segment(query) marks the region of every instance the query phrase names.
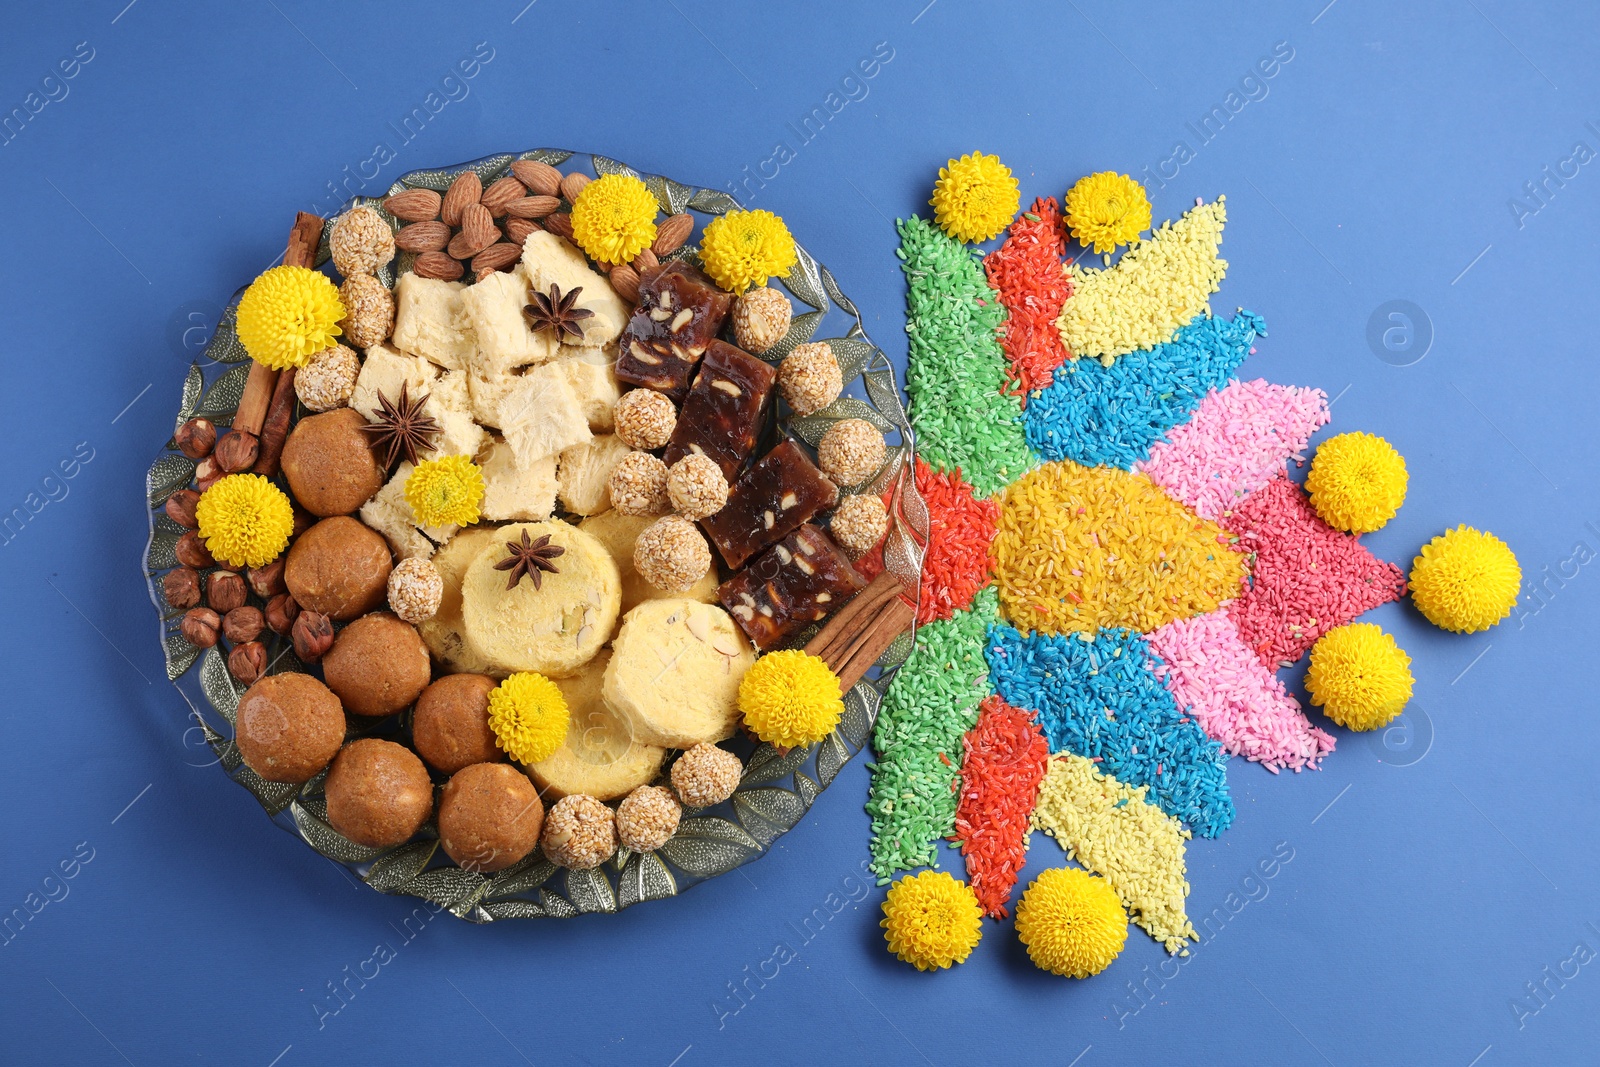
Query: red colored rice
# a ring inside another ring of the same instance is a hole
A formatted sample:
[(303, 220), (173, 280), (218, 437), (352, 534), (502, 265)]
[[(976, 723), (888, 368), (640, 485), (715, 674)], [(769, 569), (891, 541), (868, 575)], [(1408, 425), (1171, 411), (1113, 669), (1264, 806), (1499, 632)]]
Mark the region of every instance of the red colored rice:
[[(959, 470), (947, 473), (935, 470), (919, 456), (916, 461), (915, 483), (929, 511), (930, 536), (925, 552), (917, 616), (919, 625), (951, 617), (955, 611), (967, 609), (977, 592), (990, 583), (989, 546), (995, 535), (999, 509), (993, 500), (975, 498), (973, 487), (963, 480)], [(884, 569), (881, 546), (857, 561), (857, 569), (870, 580)]]
[(999, 335), (1009, 363), (1007, 391), (1017, 394), (1025, 407), (1029, 393), (1050, 385), (1055, 368), (1072, 356), (1063, 343), (1056, 322), (1062, 308), (1072, 294), (1072, 284), (1062, 262), (1066, 250), (1059, 208), (1053, 197), (1037, 199), (1029, 213), (1021, 215), (1012, 223), (1006, 241), (983, 261), (989, 281), (1009, 313)]
[(1221, 513), (1217, 520), (1240, 537), (1239, 549), (1254, 554), (1253, 576), (1245, 594), (1228, 608), (1243, 640), (1271, 670), (1299, 659), (1325, 631), (1348, 622), (1367, 610), (1405, 595), (1407, 579), (1399, 567), (1376, 558), (1353, 535), (1332, 529), (1316, 514), (1303, 490), (1282, 474), (1232, 508)]
[(972, 889), (988, 917), (1006, 918), (1010, 896), (1025, 860), (1030, 818), (1049, 760), (1048, 745), (1040, 729), (1027, 712), (1011, 706), (995, 695), (983, 700), (977, 725), (965, 736), (954, 840), (960, 840)]

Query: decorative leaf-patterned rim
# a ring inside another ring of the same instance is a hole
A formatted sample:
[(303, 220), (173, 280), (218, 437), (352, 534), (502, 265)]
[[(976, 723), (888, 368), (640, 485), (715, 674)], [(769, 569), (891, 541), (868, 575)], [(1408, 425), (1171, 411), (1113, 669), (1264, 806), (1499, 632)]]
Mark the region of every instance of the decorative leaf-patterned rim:
[[(671, 897), (702, 880), (726, 873), (760, 856), (801, 818), (848, 761), (868, 744), (884, 691), (913, 646), (912, 634), (903, 635), (880, 659), (876, 676), (858, 683), (845, 697), (846, 712), (837, 729), (819, 744), (782, 753), (763, 743), (748, 754), (740, 786), (728, 803), (686, 814), (675, 837), (655, 854), (621, 852), (601, 868), (581, 872), (559, 869), (539, 853), (492, 875), (460, 869), (443, 856), (432, 822), (412, 841), (393, 849), (366, 848), (343, 837), (327, 823), (322, 774), (302, 786), (266, 782), (245, 766), (230, 735), (242, 689), (230, 676), (220, 648), (200, 651), (176, 632), (182, 613), (165, 603), (161, 575), (177, 565), (174, 546), (183, 531), (161, 509), (171, 493), (192, 483), (195, 465), (169, 442), (146, 474), (149, 534), (145, 560), (148, 592), (157, 612), (168, 674), (219, 765), (260, 802), (274, 822), (382, 893), (418, 896), (472, 922), (613, 912), (643, 901)], [(780, 283), (805, 310), (795, 315), (790, 332), (763, 357), (773, 362), (835, 323), (837, 336), (826, 338), (842, 362), (847, 394), (819, 414), (780, 422), (778, 429), (814, 447), (828, 427), (842, 418), (863, 418), (898, 438), (882, 471), (857, 491), (893, 491), (890, 534), (883, 553), (888, 567), (916, 589), (928, 534), (928, 514), (910, 475), (915, 442), (890, 361), (866, 334), (860, 313), (827, 269), (801, 246), (797, 266)], [(443, 191), (462, 170), (475, 170), (486, 185), (505, 174), (515, 160), (533, 160), (599, 175), (618, 172), (642, 178), (668, 213), (692, 212), (698, 224), (741, 206), (730, 194), (639, 172), (607, 157), (540, 148), (519, 154), (499, 154), (449, 168), (413, 171), (399, 178), (386, 196), (414, 187)], [(233, 328), (240, 290), (230, 302), (204, 353), (188, 370), (174, 427), (199, 414), (229, 426), (241, 397), (250, 362)], [(269, 645), (269, 672), (306, 669), (280, 637)], [(391, 733), (409, 725), (405, 714), (374, 724), (354, 723), (350, 736)], [(385, 285), (409, 265), (408, 253), (383, 272)], [(353, 198), (341, 210), (364, 205), (381, 210), (381, 199)], [(667, 258), (693, 258), (693, 240)], [(327, 229), (324, 233), (317, 263), (328, 260)]]

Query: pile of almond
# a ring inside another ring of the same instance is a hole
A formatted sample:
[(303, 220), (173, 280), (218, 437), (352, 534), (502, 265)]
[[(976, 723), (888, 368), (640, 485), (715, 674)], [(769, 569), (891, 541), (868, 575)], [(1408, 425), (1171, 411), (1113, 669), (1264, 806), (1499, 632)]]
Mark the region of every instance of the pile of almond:
[[(569, 240), (572, 236), (571, 205), (591, 179), (578, 171), (564, 175), (554, 167), (531, 159), (512, 162), (511, 173), (485, 187), (475, 171), (463, 171), (442, 195), (429, 189), (412, 189), (387, 197), (382, 207), (403, 224), (394, 238), (397, 249), (415, 256), (410, 270), (421, 277), (455, 281), (470, 270), (477, 281), (494, 272), (511, 269), (520, 257), (524, 241), (531, 232), (542, 228)], [(631, 263), (609, 269), (613, 287), (626, 299), (637, 299), (640, 273), (659, 264), (659, 258), (683, 246), (693, 230), (693, 218), (685, 213), (670, 216), (660, 224), (656, 240)]]

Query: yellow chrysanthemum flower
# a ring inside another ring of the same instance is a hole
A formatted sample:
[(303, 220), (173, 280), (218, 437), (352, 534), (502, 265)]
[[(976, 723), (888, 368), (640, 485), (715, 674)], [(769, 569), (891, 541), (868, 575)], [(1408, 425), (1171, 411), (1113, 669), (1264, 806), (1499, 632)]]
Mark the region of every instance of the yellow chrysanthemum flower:
[(766, 210), (734, 210), (714, 220), (704, 229), (700, 251), (702, 263), (707, 273), (721, 288), (740, 295), (751, 287), (764, 285), (771, 276), (786, 276), (798, 260), (796, 246), (792, 236), (781, 218)]
[(1329, 438), (1316, 451), (1305, 484), (1311, 503), (1321, 518), (1333, 528), (1359, 534), (1377, 530), (1393, 517), (1407, 496), (1408, 474), (1404, 459), (1384, 438), (1364, 432), (1349, 432)]
[(262, 273), (245, 291), (237, 308), (236, 331), (240, 341), (253, 360), (275, 370), (304, 366), (314, 354), (333, 347), (341, 333), (338, 323), (347, 315), (335, 283), (319, 272), (299, 266), (279, 266)]
[(840, 680), (820, 658), (798, 650), (772, 652), (758, 660), (746, 673), (739, 687), (738, 702), (746, 724), (761, 740), (784, 748), (819, 742), (833, 730), (844, 712)]
[(489, 695), (488, 720), (498, 746), (520, 764), (532, 764), (549, 758), (563, 745), (570, 722), (569, 708), (559, 687), (543, 675), (532, 672), (518, 672), (507, 677)]
[(1151, 204), (1142, 185), (1128, 176), (1106, 171), (1087, 176), (1079, 180), (1066, 194), (1064, 213), (1066, 223), (1074, 239), (1098, 253), (1110, 252), (1120, 245), (1133, 243), (1151, 224)]
[(660, 209), (657, 200), (642, 180), (626, 174), (607, 174), (586, 185), (572, 205), (571, 218), (574, 240), (589, 257), (597, 262), (614, 265), (629, 263), (655, 240), (657, 232), (655, 219)]
[(1516, 603), (1521, 577), (1520, 568), (1513, 551), (1494, 535), (1463, 525), (1433, 539), (1414, 560), (1409, 580), (1413, 602), (1428, 620), (1447, 630), (1468, 633), (1486, 629), (1508, 616)]
[(968, 243), (985, 241), (998, 235), (1012, 220), (1021, 205), (1017, 180), (997, 156), (972, 153), (950, 161), (940, 171), (930, 204), (935, 210), (935, 221), (945, 233), (957, 240)]
[(1017, 909), (1016, 930), (1034, 965), (1059, 976), (1083, 978), (1100, 973), (1121, 953), (1127, 939), (1128, 919), (1115, 890), (1104, 880), (1076, 867), (1045, 870), (1025, 891)]
[(1312, 648), (1305, 683), (1313, 705), (1322, 707), (1331, 720), (1354, 731), (1367, 731), (1387, 724), (1400, 714), (1412, 694), (1413, 682), (1409, 656), (1375, 623), (1351, 623), (1324, 632)]
[(924, 871), (914, 876), (904, 876), (891, 887), (882, 906), (885, 917), (880, 921), (890, 953), (923, 971), (945, 969), (965, 961), (981, 939), (981, 907), (972, 889), (946, 872)]
[(472, 524), (478, 520), (486, 484), (480, 469), (465, 455), (450, 455), (418, 464), (405, 481), (404, 493), (419, 526), (430, 527)]
[(200, 536), (213, 556), (230, 567), (260, 567), (277, 558), (286, 547), (293, 527), (293, 509), (288, 497), (268, 479), (259, 475), (240, 473), (221, 478), (201, 495), (195, 511)]

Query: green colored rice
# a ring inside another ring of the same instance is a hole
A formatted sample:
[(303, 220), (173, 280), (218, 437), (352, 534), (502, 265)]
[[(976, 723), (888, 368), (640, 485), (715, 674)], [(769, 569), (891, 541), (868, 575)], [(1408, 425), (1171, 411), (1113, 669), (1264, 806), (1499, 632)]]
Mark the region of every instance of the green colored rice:
[(935, 468), (956, 469), (984, 496), (992, 495), (1039, 462), (1026, 441), (1019, 398), (1004, 394), (1006, 360), (995, 332), (1007, 315), (998, 295), (989, 286), (978, 256), (927, 221), (914, 217), (898, 221), (901, 243), (898, 254), (908, 281), (907, 322), (910, 349), (907, 388), (919, 453)]
[(987, 630), (998, 621), (996, 592), (992, 587), (979, 591), (970, 608), (918, 629), (916, 649), (896, 675), (879, 712), (873, 742), (879, 760), (871, 766), (872, 778), (866, 810), (872, 817), (871, 869), (884, 881), (896, 871), (937, 865), (937, 843), (954, 832), (963, 735), (977, 723), (979, 702), (989, 693), (984, 648)]

